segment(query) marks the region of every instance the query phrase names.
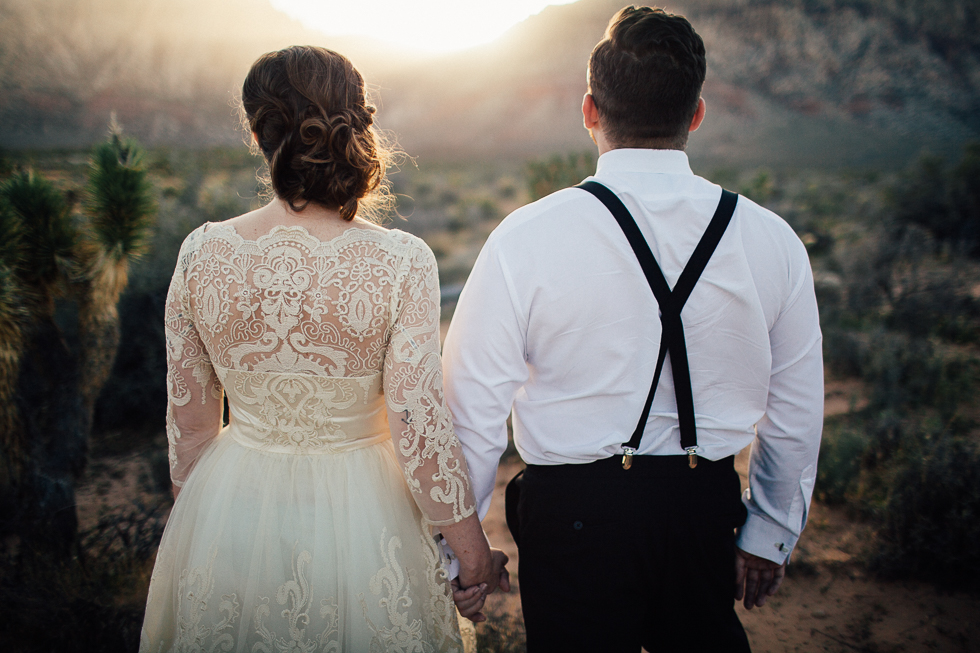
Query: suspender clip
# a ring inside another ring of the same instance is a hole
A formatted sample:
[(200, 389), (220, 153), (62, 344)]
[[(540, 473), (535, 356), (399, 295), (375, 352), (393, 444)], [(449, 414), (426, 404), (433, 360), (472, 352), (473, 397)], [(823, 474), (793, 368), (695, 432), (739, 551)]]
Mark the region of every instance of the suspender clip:
[(632, 459), (637, 449), (627, 446), (623, 446), (622, 466), (624, 470), (629, 470), (632, 465)]
[(693, 446), (685, 449), (688, 455), (688, 464), (691, 469), (696, 468), (697, 464), (697, 446)]

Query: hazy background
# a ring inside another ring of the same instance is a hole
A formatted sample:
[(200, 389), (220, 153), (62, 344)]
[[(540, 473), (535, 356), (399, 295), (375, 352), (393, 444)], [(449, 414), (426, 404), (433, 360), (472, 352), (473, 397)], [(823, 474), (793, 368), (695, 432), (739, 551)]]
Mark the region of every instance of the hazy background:
[[(0, 0), (0, 148), (83, 147), (101, 138), (112, 110), (128, 132), (149, 145), (202, 146), (241, 142), (232, 106), (246, 70), (260, 53), (295, 43), (323, 44), (350, 56), (374, 87), (380, 107), (379, 124), (395, 132), (405, 150), (423, 159), (520, 158), (543, 152), (575, 151), (591, 146), (579, 116), (588, 56), (610, 17), (626, 0), (585, 0), (546, 9), (515, 26), (491, 44), (444, 54), (427, 54), (357, 36), (331, 36), (308, 28), (261, 0)], [(694, 162), (812, 166), (897, 165), (927, 148), (938, 153), (958, 151), (959, 144), (980, 134), (980, 13), (974, 0), (683, 0), (668, 9), (687, 15), (707, 42), (708, 76), (704, 91), (709, 117), (689, 148)]]

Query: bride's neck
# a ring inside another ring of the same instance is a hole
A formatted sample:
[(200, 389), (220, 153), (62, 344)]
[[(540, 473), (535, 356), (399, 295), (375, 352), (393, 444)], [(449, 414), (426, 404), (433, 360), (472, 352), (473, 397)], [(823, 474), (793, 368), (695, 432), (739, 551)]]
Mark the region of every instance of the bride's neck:
[(256, 210), (228, 221), (246, 239), (255, 239), (268, 233), (277, 226), (301, 226), (314, 236), (324, 240), (330, 239), (351, 228), (371, 228), (382, 230), (382, 228), (355, 217), (354, 221), (346, 221), (341, 218), (338, 210), (325, 208), (319, 204), (310, 203), (301, 211), (294, 211), (286, 201), (276, 197), (266, 205)]

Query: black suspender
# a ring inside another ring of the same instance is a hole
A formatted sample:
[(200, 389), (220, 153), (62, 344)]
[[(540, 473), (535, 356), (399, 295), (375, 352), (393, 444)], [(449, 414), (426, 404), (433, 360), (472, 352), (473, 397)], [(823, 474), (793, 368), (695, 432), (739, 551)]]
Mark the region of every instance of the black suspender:
[(666, 355), (670, 353), (682, 446), (688, 452), (690, 468), (696, 466), (697, 439), (692, 391), (681, 311), (731, 220), (738, 198), (737, 194), (723, 189), (720, 202), (710, 223), (675, 285), (672, 291), (634, 219), (618, 197), (604, 185), (594, 181), (587, 181), (575, 186), (592, 194), (604, 204), (618, 222), (634, 251), (659, 305), (662, 325), (662, 339), (654, 378), (639, 421), (629, 442), (624, 444), (623, 468), (630, 469), (633, 454), (638, 449), (661, 374)]

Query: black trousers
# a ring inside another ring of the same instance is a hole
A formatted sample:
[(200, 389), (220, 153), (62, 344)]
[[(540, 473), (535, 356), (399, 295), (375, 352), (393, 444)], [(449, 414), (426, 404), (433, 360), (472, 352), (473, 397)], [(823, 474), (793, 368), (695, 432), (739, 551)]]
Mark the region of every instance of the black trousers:
[(521, 532), (519, 579), (529, 652), (564, 651), (638, 652), (642, 646), (652, 653), (741, 652), (751, 650), (734, 608), (734, 529), (747, 518), (732, 457), (716, 462), (700, 459), (696, 469), (689, 469), (686, 456), (635, 456), (631, 470), (623, 470), (619, 456), (583, 465), (529, 466), (524, 474), (519, 509)]

